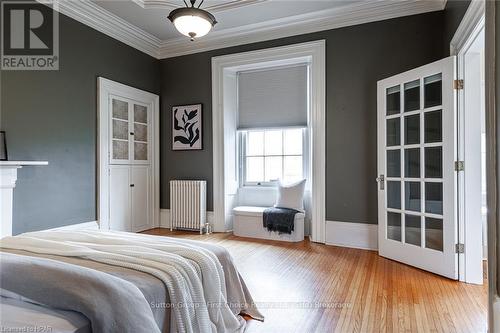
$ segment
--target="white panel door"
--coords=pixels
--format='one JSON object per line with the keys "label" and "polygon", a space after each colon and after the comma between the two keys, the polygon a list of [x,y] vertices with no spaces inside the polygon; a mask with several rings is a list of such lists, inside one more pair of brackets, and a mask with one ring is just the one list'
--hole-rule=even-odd
{"label": "white panel door", "polygon": [[456,150],[456,94],[453,86],[455,75],[455,57],[449,57],[378,82],[378,151],[379,255],[395,260],[454,279],[458,278],[458,260],[455,248],[457,237],[457,178],[455,170]]}
{"label": "white panel door", "polygon": [[117,166],[110,166],[109,171],[109,190],[110,194],[109,199],[109,227],[111,230],[126,231],[131,231],[131,213],[130,215],[131,208],[130,185],[129,167],[116,165]]}
{"label": "white panel door", "polygon": [[132,226],[131,231],[136,232],[152,228],[153,226],[151,222],[150,209],[151,202],[150,197],[150,190],[149,186],[150,170],[150,166],[134,166],[130,168],[131,180],[131,200],[132,204],[131,209],[131,220]]}

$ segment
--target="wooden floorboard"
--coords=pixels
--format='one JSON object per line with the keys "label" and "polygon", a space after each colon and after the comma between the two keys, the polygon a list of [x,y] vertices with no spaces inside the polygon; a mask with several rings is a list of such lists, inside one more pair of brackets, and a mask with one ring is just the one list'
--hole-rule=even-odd
{"label": "wooden floorboard", "polygon": [[200,235],[196,233],[175,231],[171,232],[166,229],[154,229],[146,232],[150,234],[188,238],[219,244],[227,248],[265,318],[264,322],[249,320],[247,332],[285,333],[301,332],[487,332],[487,281],[481,286],[454,281],[378,256],[377,252],[316,244],[308,241],[289,243],[242,238],[227,234]]}

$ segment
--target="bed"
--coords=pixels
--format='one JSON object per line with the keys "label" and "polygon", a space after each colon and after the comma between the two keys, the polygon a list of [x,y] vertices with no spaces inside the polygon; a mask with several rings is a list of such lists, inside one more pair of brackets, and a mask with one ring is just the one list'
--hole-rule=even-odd
{"label": "bed", "polygon": [[50,332],[149,332],[243,332],[246,324],[242,314],[261,321],[263,317],[255,306],[251,296],[226,249],[220,246],[191,240],[121,232],[95,231],[71,231],[58,230],[28,233],[0,240],[0,311],[0,326],[12,330],[22,328],[50,328]]}

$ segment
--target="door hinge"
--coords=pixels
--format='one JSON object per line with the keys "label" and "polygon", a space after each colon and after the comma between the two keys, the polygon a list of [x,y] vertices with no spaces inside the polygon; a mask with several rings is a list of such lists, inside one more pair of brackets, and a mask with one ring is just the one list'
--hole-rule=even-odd
{"label": "door hinge", "polygon": [[456,244],[455,245],[455,253],[464,253],[464,251],[465,247],[463,243],[458,243]]}
{"label": "door hinge", "polygon": [[464,161],[455,161],[455,171],[464,171]]}
{"label": "door hinge", "polygon": [[454,89],[456,90],[460,90],[464,89],[464,80],[460,79],[456,79],[458,80],[454,80]]}

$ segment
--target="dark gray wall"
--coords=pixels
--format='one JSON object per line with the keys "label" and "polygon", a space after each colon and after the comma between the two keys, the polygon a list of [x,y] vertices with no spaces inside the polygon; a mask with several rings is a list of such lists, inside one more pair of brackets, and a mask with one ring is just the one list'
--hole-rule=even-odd
{"label": "dark gray wall", "polygon": [[[326,169],[327,189],[327,219],[332,220],[373,223],[377,223],[376,158],[376,123],[377,119],[376,84],[378,80],[439,59],[443,57],[443,11],[389,20],[229,48],[162,60],[161,65],[161,143],[161,208],[169,208],[168,181],[175,178],[208,179],[208,209],[212,211],[212,139],[211,90],[211,57],[221,55],[315,40],[325,39],[327,50],[327,113],[326,117],[327,163]],[[171,150],[171,106],[181,104],[201,103],[204,108],[203,140],[204,150],[196,152],[175,152]]]}
{"label": "dark gray wall", "polygon": [[18,233],[95,220],[96,212],[96,78],[101,76],[158,94],[160,89],[159,61],[147,55],[60,14],[60,71],[1,71],[1,130],[6,130],[9,160],[49,160],[49,166],[24,168],[19,171],[17,185],[14,192],[13,233]]}
{"label": "dark gray wall", "polygon": [[462,19],[466,12],[471,1],[469,0],[448,0],[445,7],[443,19],[444,25],[444,31],[443,29],[444,37],[444,45],[445,55],[449,55],[450,47],[450,43]]}

